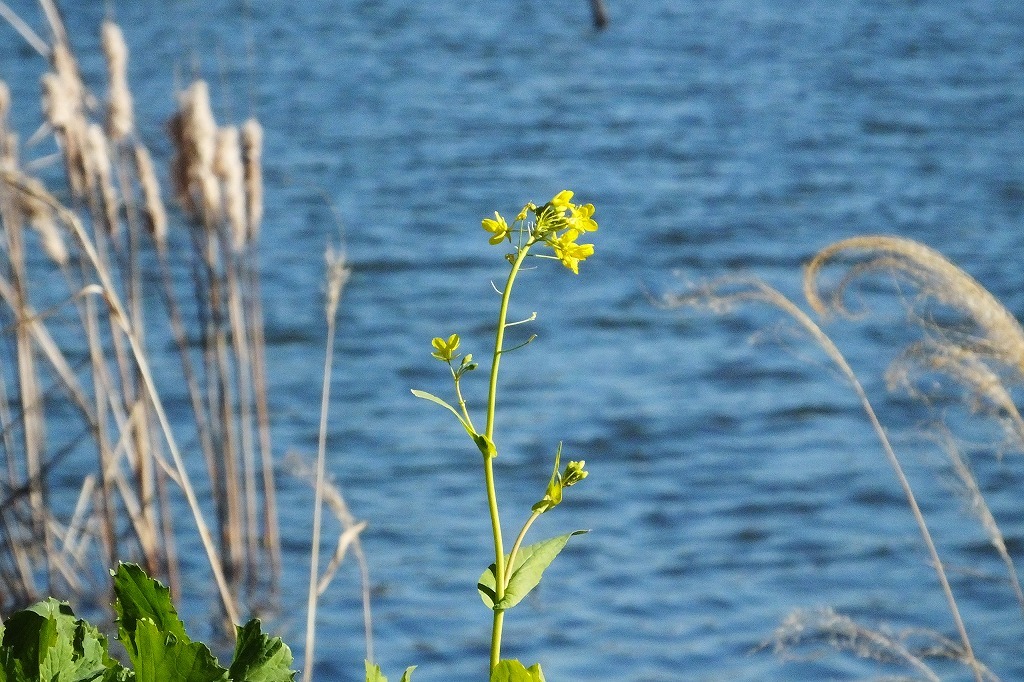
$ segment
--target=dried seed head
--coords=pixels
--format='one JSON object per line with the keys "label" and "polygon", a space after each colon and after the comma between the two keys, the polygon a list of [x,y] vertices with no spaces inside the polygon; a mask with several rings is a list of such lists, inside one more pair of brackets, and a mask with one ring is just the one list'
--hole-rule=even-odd
{"label": "dried seed head", "polygon": [[87,132],[88,165],[96,182],[102,202],[109,235],[116,235],[118,230],[118,201],[116,191],[114,187],[111,163],[108,151],[107,139],[100,125],[94,123],[89,125]]}
{"label": "dried seed head", "polygon": [[247,237],[243,171],[238,129],[234,126],[226,126],[217,131],[217,143],[214,169],[222,184],[226,217],[231,229],[233,249],[240,251],[245,245]]}
{"label": "dried seed head", "polygon": [[160,193],[160,189],[151,157],[147,149],[142,144],[136,144],[134,149],[135,153],[135,159],[142,192],[144,206],[152,236],[158,248],[162,250],[166,247],[167,233],[167,217],[165,209]]}
{"label": "dried seed head", "polygon": [[66,265],[69,259],[68,251],[57,225],[53,209],[47,202],[43,201],[40,197],[48,194],[42,182],[35,178],[24,178],[24,185],[30,191],[20,191],[16,193],[18,200],[18,207],[27,222],[36,230],[40,237],[42,247],[49,258],[62,267]]}
{"label": "dried seed head", "polygon": [[101,31],[101,42],[107,65],[110,85],[107,119],[107,128],[110,138],[118,142],[131,133],[134,123],[132,98],[127,82],[127,49],[122,30],[112,21],[104,21]]}
{"label": "dried seed head", "polygon": [[242,144],[249,234],[248,238],[250,242],[255,242],[258,236],[263,216],[263,183],[262,172],[263,128],[255,118],[250,118],[242,125]]}
{"label": "dried seed head", "polygon": [[60,79],[66,95],[69,99],[73,108],[80,110],[84,99],[85,89],[81,79],[76,61],[68,46],[62,42],[57,42],[51,52],[51,63],[54,71]]}
{"label": "dried seed head", "polygon": [[221,203],[220,189],[213,171],[216,143],[216,124],[210,104],[208,87],[205,81],[197,80],[183,95],[182,101],[183,123],[182,132],[183,140],[184,160],[188,181],[189,191],[197,194],[200,198],[206,222],[211,225],[220,221]]}

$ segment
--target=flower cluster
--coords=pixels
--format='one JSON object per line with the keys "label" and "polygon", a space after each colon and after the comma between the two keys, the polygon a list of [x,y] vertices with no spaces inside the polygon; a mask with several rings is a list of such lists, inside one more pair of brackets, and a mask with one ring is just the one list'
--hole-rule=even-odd
{"label": "flower cluster", "polygon": [[591,204],[572,204],[573,191],[563,190],[541,207],[529,202],[521,209],[511,228],[499,213],[495,212],[494,219],[488,218],[482,220],[482,228],[491,234],[489,242],[495,245],[507,241],[511,243],[515,233],[526,240],[520,247],[542,242],[552,249],[555,257],[567,268],[578,274],[579,263],[595,253],[593,244],[580,244],[577,240],[586,233],[598,230],[598,225],[593,216],[596,208]]}

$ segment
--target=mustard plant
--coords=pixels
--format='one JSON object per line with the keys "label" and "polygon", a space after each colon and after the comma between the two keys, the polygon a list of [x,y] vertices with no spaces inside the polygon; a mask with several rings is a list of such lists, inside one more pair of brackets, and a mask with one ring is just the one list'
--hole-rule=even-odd
{"label": "mustard plant", "polygon": [[478,590],[484,603],[493,613],[489,669],[491,679],[537,681],[544,680],[539,664],[527,668],[517,661],[503,661],[500,656],[505,612],[520,602],[540,581],[543,573],[572,536],[587,531],[576,531],[524,546],[526,535],[537,518],[562,503],[564,489],[584,480],[588,474],[583,460],[569,462],[561,469],[562,444],[557,445],[552,473],[545,489],[518,532],[510,552],[506,553],[495,481],[494,462],[500,452],[494,436],[500,361],[505,354],[531,343],[537,336],[532,334],[525,342],[509,348],[504,347],[507,328],[535,320],[536,313],[523,320],[508,322],[509,303],[515,281],[528,258],[557,260],[574,274],[579,274],[579,265],[594,253],[594,245],[578,241],[597,229],[593,204],[572,204],[573,192],[564,189],[543,205],[526,203],[511,224],[498,212],[482,221],[482,228],[490,234],[489,242],[493,245],[512,249],[504,255],[510,266],[504,287],[499,290],[500,300],[482,428],[478,428],[463,392],[462,379],[479,367],[472,354],[460,354],[461,340],[458,333],[432,339],[433,357],[448,366],[453,383],[455,405],[429,393],[413,390],[414,395],[441,405],[454,415],[481,454],[493,541],[494,561],[480,576]]}

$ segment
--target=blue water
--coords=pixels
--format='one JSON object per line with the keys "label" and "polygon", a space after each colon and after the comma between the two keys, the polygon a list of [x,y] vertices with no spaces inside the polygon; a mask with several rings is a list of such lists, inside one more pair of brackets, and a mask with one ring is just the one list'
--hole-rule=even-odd
{"label": "blue water", "polygon": [[[340,234],[324,194],[337,205],[354,274],[342,303],[329,439],[330,468],[355,513],[370,522],[363,538],[372,568],[377,656],[388,674],[418,663],[417,680],[481,679],[491,622],[473,587],[491,547],[477,453],[447,413],[408,394],[411,387],[448,395],[444,368],[430,358],[430,337],[459,332],[465,349],[485,358],[498,303],[490,282],[504,276],[501,252],[489,246],[478,222],[497,208],[507,214],[567,187],[597,206],[596,254],[576,276],[549,262],[521,278],[512,316],[538,311],[536,343],[506,358],[499,410],[497,474],[509,530],[544,488],[555,445],[587,461],[592,476],[537,526],[537,537],[590,527],[553,565],[539,591],[507,616],[505,654],[542,663],[550,680],[855,680],[897,669],[837,655],[788,662],[756,648],[792,608],[832,605],[871,624],[954,629],[906,504],[853,394],[818,352],[770,311],[750,308],[724,317],[654,307],[648,297],[727,272],[757,275],[799,298],[801,264],[830,241],[863,233],[889,233],[924,241],[960,263],[1016,312],[1024,312],[1018,265],[1024,192],[1024,4],[1003,2],[805,0],[609,1],[611,26],[596,34],[585,0],[425,2],[402,0],[258,3],[182,1],[67,4],[67,20],[90,83],[102,83],[95,35],[107,5],[112,6],[132,49],[130,71],[142,136],[164,162],[170,153],[161,125],[173,109],[173,80],[198,73],[210,80],[220,121],[258,115],[267,131],[267,208],[262,255],[277,452],[314,453],[323,344],[323,248]],[[919,433],[928,410],[884,391],[883,368],[911,338],[894,295],[879,318],[827,326],[858,370],[907,466],[944,557],[978,655],[1006,680],[1024,679],[1020,615],[997,559],[951,486],[939,451]],[[357,573],[350,564],[324,596],[318,628],[318,680],[360,680],[362,644]],[[304,600],[312,497],[303,483],[283,481],[282,522],[288,536],[283,614],[275,624],[301,657]],[[1021,461],[982,445],[972,449],[974,467],[1013,552],[1024,547]],[[15,123],[26,138],[38,123],[37,92],[43,62],[2,26],[0,73],[15,93]],[[184,613],[198,622],[213,600],[209,590],[187,598]],[[10,5],[41,30],[38,11],[26,0]],[[210,584],[202,558],[196,557],[193,584]],[[484,397],[484,377],[471,377],[470,401]],[[951,679],[967,678],[960,668],[938,668]],[[996,429],[971,430],[983,443]]]}

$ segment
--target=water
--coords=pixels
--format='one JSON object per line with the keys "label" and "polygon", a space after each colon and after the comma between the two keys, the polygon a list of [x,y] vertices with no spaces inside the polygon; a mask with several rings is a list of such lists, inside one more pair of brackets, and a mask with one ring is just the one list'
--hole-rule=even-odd
{"label": "water", "polygon": [[[473,588],[490,547],[478,457],[452,418],[409,394],[410,387],[445,394],[445,375],[429,355],[429,338],[459,331],[466,350],[484,357],[498,300],[489,281],[503,276],[499,252],[488,246],[479,219],[570,188],[598,206],[597,254],[576,278],[556,265],[526,273],[512,315],[539,312],[536,343],[506,360],[498,428],[500,489],[509,527],[542,490],[558,440],[593,473],[561,509],[538,522],[537,537],[583,527],[594,532],[571,543],[538,590],[508,617],[506,654],[542,664],[552,680],[808,680],[861,678],[894,669],[834,656],[790,663],[754,649],[792,608],[830,604],[869,623],[931,626],[952,634],[952,625],[904,500],[854,397],[809,343],[777,326],[779,315],[753,308],[722,318],[653,307],[645,295],[724,273],[757,274],[797,298],[801,263],[832,240],[863,233],[890,233],[924,241],[959,262],[1019,314],[1024,304],[1009,254],[1019,251],[1024,192],[1024,4],[994,2],[751,1],[618,3],[610,0],[611,29],[593,33],[584,0],[424,3],[399,0],[286,3],[114,3],[132,51],[130,70],[143,138],[166,160],[162,123],[172,110],[173,74],[197,71],[210,80],[221,120],[258,114],[267,130],[267,209],[263,259],[277,449],[314,452],[324,325],[321,311],[322,249],[339,235],[324,193],[338,206],[354,276],[342,303],[330,433],[330,466],[355,512],[371,523],[364,537],[371,564],[378,658],[390,675],[417,662],[417,680],[479,679],[488,644],[489,618]],[[906,462],[947,563],[979,656],[1006,679],[1024,678],[1019,649],[1021,623],[999,563],[942,474],[939,452],[915,429],[928,412],[904,399],[886,399],[880,372],[911,335],[892,296],[882,319],[828,326],[866,383]],[[355,570],[350,565],[323,598],[318,634],[318,679],[359,680],[362,643]],[[1013,551],[1022,548],[1020,461],[981,448],[973,464]],[[286,604],[304,597],[311,496],[301,483],[283,483],[282,523],[288,535]],[[40,60],[4,27],[0,71],[15,93],[16,121],[26,137],[34,128]],[[95,37],[104,4],[83,2],[66,17],[92,83],[100,83]],[[300,656],[303,615],[289,610],[278,624]],[[36,8],[21,0],[11,6],[38,27]],[[201,622],[205,594],[184,611]],[[196,583],[208,582],[201,558],[194,559]],[[767,327],[768,342],[751,346],[749,336]],[[479,401],[483,378],[466,389]]]}

